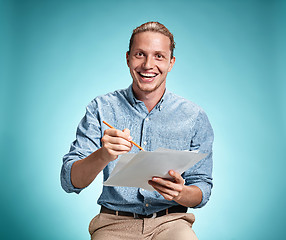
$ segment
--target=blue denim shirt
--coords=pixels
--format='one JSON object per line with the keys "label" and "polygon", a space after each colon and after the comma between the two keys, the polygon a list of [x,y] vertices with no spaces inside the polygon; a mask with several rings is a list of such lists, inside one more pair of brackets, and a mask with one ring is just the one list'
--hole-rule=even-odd
{"label": "blue denim shirt", "polygon": [[[202,202],[196,208],[204,206],[209,199],[211,193],[212,183],[212,154],[213,132],[212,128],[204,111],[199,107],[193,103],[166,90],[163,96],[157,105],[149,112],[143,102],[138,100],[133,96],[132,85],[126,89],[120,90],[101,96],[97,97],[87,106],[85,115],[79,124],[76,135],[76,139],[71,145],[70,151],[63,158],[63,164],[61,172],[61,182],[63,189],[67,192],[73,192],[80,193],[81,189],[76,188],[72,185],[70,176],[72,164],[77,160],[85,158],[102,146],[101,139],[107,127],[101,122],[104,120],[116,128],[122,130],[126,128],[130,129],[131,134],[133,141],[139,144],[147,151],[153,151],[160,147],[178,150],[198,150],[203,153],[209,153],[207,157],[182,174],[186,185],[194,185],[200,188],[203,194]],[[133,212],[139,214],[150,214],[178,204],[174,201],[165,200],[157,191],[147,191],[143,189],[131,187],[117,187],[103,186],[103,190],[101,195],[98,200],[98,204],[114,210]],[[103,170],[103,175],[104,181],[108,178],[119,158],[109,163]],[[134,153],[140,151],[135,145],[130,152]]]}

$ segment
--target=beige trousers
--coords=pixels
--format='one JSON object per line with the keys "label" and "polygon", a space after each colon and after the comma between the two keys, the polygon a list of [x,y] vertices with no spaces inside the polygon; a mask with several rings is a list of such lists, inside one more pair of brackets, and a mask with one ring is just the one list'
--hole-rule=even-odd
{"label": "beige trousers", "polygon": [[91,220],[89,227],[89,232],[91,236],[91,240],[128,240],[126,239],[135,240],[193,240],[197,240],[197,237],[192,229],[192,225],[195,220],[195,216],[191,213],[173,213],[163,216],[156,218],[135,219],[129,216],[118,216],[104,213],[100,213]]}

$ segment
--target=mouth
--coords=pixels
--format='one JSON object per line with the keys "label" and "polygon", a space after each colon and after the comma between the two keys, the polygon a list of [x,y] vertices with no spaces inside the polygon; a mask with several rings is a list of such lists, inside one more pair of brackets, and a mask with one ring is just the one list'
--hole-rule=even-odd
{"label": "mouth", "polygon": [[141,77],[143,80],[148,81],[148,82],[153,80],[158,74],[156,73],[137,72]]}

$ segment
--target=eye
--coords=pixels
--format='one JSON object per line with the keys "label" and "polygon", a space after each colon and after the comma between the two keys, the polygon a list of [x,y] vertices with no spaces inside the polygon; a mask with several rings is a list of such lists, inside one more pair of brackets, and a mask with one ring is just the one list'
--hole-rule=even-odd
{"label": "eye", "polygon": [[137,57],[143,57],[145,55],[141,52],[138,52],[134,55]]}
{"label": "eye", "polygon": [[161,54],[156,54],[156,58],[159,59],[163,59],[165,57]]}

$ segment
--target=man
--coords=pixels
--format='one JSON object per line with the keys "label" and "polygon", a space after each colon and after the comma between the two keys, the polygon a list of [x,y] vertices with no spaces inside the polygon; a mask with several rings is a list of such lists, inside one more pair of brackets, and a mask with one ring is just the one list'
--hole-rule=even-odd
{"label": "man", "polygon": [[[208,153],[207,157],[181,175],[171,169],[169,173],[173,180],[154,177],[148,183],[155,188],[153,192],[136,188],[103,186],[103,190],[98,202],[101,206],[101,213],[91,221],[89,228],[92,239],[183,239],[198,239],[191,228],[194,221],[194,215],[186,212],[188,207],[197,208],[204,206],[210,197],[212,185],[212,153],[213,131],[206,115],[201,108],[191,102],[171,93],[166,90],[166,78],[175,63],[173,52],[175,45],[173,36],[165,26],[157,22],[148,22],[135,29],[130,39],[129,50],[126,55],[127,62],[133,81],[129,88],[113,92],[96,98],[87,106],[86,113],[78,127],[76,140],[72,143],[70,152],[64,156],[61,177],[62,185],[65,191],[78,193],[92,182],[99,173],[103,170],[104,181],[108,178],[120,155],[129,152],[137,153],[139,149],[132,146],[130,140],[143,145],[144,150],[153,151],[160,147],[179,150],[197,150],[203,153]],[[117,129],[108,128],[101,122],[106,121]]]}

